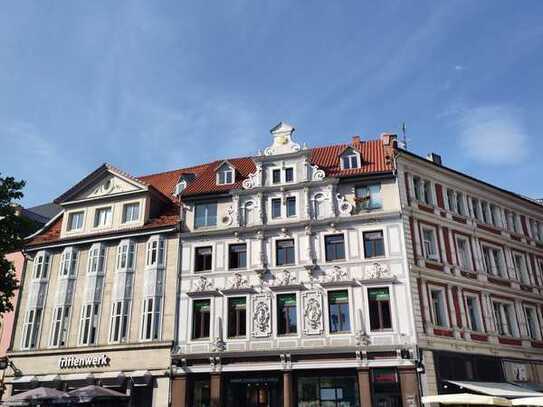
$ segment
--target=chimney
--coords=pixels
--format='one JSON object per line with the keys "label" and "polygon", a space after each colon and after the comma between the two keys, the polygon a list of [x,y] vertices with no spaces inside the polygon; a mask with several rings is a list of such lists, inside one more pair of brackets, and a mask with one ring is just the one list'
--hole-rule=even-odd
{"label": "chimney", "polygon": [[427,160],[428,160],[436,164],[441,166],[442,164],[442,159],[440,155],[432,152],[427,155]]}
{"label": "chimney", "polygon": [[381,133],[381,138],[385,146],[391,146],[397,142],[397,135],[392,133]]}
{"label": "chimney", "polygon": [[360,136],[356,135],[352,137],[352,144],[358,143],[362,143],[361,142]]}

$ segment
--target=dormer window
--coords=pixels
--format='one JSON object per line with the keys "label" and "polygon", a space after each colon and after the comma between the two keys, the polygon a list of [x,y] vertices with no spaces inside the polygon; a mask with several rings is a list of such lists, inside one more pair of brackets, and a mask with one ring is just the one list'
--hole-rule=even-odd
{"label": "dormer window", "polygon": [[341,168],[344,169],[352,169],[359,168],[360,166],[360,154],[354,150],[352,149],[347,149],[341,156]]}
{"label": "dormer window", "polygon": [[225,185],[232,184],[234,183],[235,173],[234,175],[234,170],[231,166],[226,163],[224,163],[224,164],[220,166],[217,172],[217,185]]}

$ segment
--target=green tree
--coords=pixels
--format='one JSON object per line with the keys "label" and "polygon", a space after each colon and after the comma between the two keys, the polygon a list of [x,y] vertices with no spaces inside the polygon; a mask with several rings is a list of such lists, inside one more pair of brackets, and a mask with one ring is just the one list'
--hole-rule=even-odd
{"label": "green tree", "polygon": [[26,186],[24,181],[17,181],[12,177],[2,177],[0,173],[0,314],[12,310],[14,305],[11,302],[14,292],[18,287],[18,282],[15,276],[15,270],[13,264],[6,259],[6,254],[19,250],[23,247],[24,239],[35,227],[34,223],[20,214],[19,208],[15,203],[23,197],[22,189]]}

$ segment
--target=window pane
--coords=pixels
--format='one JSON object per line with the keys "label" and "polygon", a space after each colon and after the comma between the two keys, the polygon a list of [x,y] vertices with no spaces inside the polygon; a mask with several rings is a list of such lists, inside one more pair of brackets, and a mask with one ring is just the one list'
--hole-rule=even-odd
{"label": "window pane", "polygon": [[281,199],[277,198],[273,198],[271,202],[272,206],[272,218],[277,218],[281,217]]}
{"label": "window pane", "polygon": [[229,268],[233,269],[238,268],[246,268],[246,244],[236,244],[229,246]]}
{"label": "window pane", "polygon": [[287,207],[287,217],[295,216],[296,214],[296,198],[294,197],[288,197],[286,201]]}
{"label": "window pane", "polygon": [[279,265],[294,264],[295,260],[294,247],[294,240],[290,239],[288,240],[281,240],[276,242],[276,264]]}
{"label": "window pane", "polygon": [[281,170],[279,169],[274,169],[272,172],[272,181],[275,185],[276,184],[281,182]]}
{"label": "window pane", "polygon": [[202,271],[211,270],[212,266],[212,247],[208,246],[206,247],[202,247],[196,248],[195,253],[195,271]]}
{"label": "window pane", "polygon": [[210,310],[210,300],[195,300],[193,303],[193,338],[196,339],[201,338],[205,338],[209,337]]}
{"label": "window pane", "polygon": [[286,168],[285,171],[285,182],[292,182],[294,179],[294,172],[293,168]]}
{"label": "window pane", "polygon": [[325,251],[326,261],[343,260],[345,257],[344,238],[344,234],[338,235],[325,236]]}
{"label": "window pane", "polygon": [[363,236],[364,240],[365,256],[367,258],[383,256],[385,255],[384,250],[384,246],[383,231],[377,231],[375,232],[364,232]]}

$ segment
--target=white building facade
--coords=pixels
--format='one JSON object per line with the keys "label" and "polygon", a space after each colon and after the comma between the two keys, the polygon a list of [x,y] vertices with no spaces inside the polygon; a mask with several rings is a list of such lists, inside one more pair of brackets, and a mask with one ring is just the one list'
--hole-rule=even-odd
{"label": "white building facade", "polygon": [[282,122],[272,130],[273,143],[258,156],[214,163],[199,176],[180,179],[184,207],[181,219],[181,261],[178,334],[172,358],[172,405],[177,406],[309,406],[316,405],[359,406],[382,400],[393,406],[416,404],[418,391],[415,370],[415,328],[398,187],[393,170],[393,137],[385,135],[382,139],[362,142],[357,137],[349,144],[307,149],[293,141],[293,128]]}

